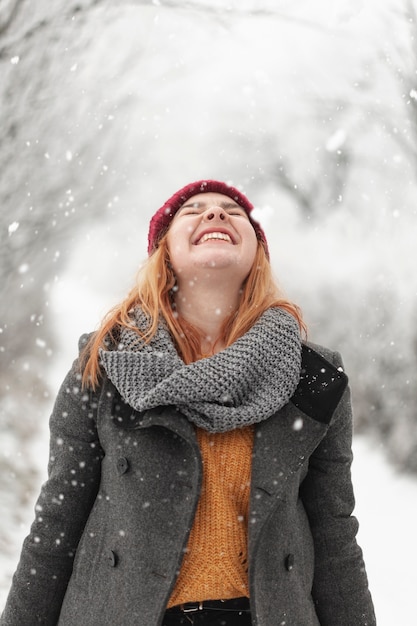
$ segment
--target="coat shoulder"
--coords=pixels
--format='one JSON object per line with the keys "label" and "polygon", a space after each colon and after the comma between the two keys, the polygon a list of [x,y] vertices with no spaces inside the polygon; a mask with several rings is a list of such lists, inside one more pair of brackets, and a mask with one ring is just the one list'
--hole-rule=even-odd
{"label": "coat shoulder", "polygon": [[341,362],[341,358],[339,352],[319,344],[307,341],[303,343],[303,349],[307,348],[314,351],[316,353],[338,367],[340,367]]}
{"label": "coat shoulder", "polygon": [[93,338],[96,334],[96,332],[89,332],[87,333],[83,333],[80,337],[78,341],[78,346],[79,354],[81,355],[92,340]]}
{"label": "coat shoulder", "polygon": [[339,354],[319,345],[305,342],[302,347],[302,358],[300,380],[297,388],[291,400],[295,406],[311,417],[320,422],[328,424],[343,395],[348,383],[348,379],[343,369]]}

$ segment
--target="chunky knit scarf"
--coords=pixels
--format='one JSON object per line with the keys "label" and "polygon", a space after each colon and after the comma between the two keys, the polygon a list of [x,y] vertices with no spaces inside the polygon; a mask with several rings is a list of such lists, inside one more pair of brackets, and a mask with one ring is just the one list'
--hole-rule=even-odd
{"label": "chunky knit scarf", "polygon": [[[265,420],[287,403],[293,394],[299,381],[301,361],[301,340],[297,322],[291,315],[279,308],[271,308],[264,313],[249,331],[230,346],[213,356],[186,365],[179,357],[165,322],[161,321],[157,332],[149,344],[142,342],[135,331],[122,329],[119,347],[115,350],[100,350],[101,363],[110,379],[126,402],[140,412],[159,406],[174,406],[194,424],[211,432],[222,432],[256,423]],[[140,309],[135,312],[136,325],[143,331],[146,327],[146,318]]]}

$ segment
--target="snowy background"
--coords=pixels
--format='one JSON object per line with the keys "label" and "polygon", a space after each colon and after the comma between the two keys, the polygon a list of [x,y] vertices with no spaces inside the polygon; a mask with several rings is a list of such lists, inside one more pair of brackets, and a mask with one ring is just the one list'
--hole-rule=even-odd
{"label": "snowy background", "polygon": [[354,473],[360,534],[380,626],[415,625],[417,474],[417,57],[416,0],[188,0],[120,1],[117,5],[105,0],[40,0],[28,10],[28,0],[0,1],[0,262],[0,608],[4,601],[22,541],[31,520],[34,499],[45,474],[47,455],[47,422],[54,396],[75,354],[79,334],[94,329],[108,309],[125,295],[146,252],[147,226],[151,215],[176,189],[195,179],[213,177],[236,184],[254,201],[267,234],[275,273],[288,296],[303,307],[311,339],[341,351],[353,388],[355,415]]}

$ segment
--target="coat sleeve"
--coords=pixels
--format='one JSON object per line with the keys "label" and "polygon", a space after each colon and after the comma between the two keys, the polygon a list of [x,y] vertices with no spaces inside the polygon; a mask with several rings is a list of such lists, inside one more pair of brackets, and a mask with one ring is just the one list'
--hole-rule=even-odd
{"label": "coat sleeve", "polygon": [[50,454],[48,468],[48,478],[43,486],[35,507],[35,519],[24,542],[18,566],[13,578],[5,609],[0,620],[0,626],[33,626],[37,624],[55,626],[58,621],[62,603],[71,573],[75,552],[98,490],[102,452],[99,444],[95,420],[96,416],[97,400],[93,392],[82,392],[78,361],[76,361],[63,383],[57,397],[50,420]]}
{"label": "coat sleeve", "polygon": [[[314,581],[312,593],[321,626],[374,626],[376,621],[361,549],[356,540],[358,525],[356,518],[352,515],[355,503],[351,475],[352,449],[352,412],[349,387],[347,387],[333,415],[326,435],[310,458],[309,469],[301,488],[301,495],[309,520],[315,547],[315,566]],[[341,357],[336,353],[332,356],[335,367],[342,367]]]}

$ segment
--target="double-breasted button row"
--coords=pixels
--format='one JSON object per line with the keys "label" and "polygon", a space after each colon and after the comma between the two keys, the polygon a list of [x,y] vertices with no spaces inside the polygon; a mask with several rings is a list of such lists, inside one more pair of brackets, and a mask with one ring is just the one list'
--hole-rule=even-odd
{"label": "double-breasted button row", "polygon": [[118,562],[118,558],[116,553],[112,550],[109,550],[106,555],[106,560],[109,566],[112,567],[116,567]]}
{"label": "double-breasted button row", "polygon": [[294,568],[295,560],[294,554],[290,553],[285,558],[285,567],[287,571],[291,571]]}
{"label": "double-breasted button row", "polygon": [[119,475],[123,475],[127,472],[129,468],[129,464],[128,460],[124,457],[121,457],[117,459],[117,463],[116,464]]}
{"label": "double-breasted button row", "polygon": [[[106,561],[109,567],[113,568],[117,567],[117,566],[119,562],[119,558],[117,554],[114,550],[108,550],[106,554]],[[168,573],[160,571],[154,570],[150,573],[156,577],[165,579],[167,578],[167,574]]]}

